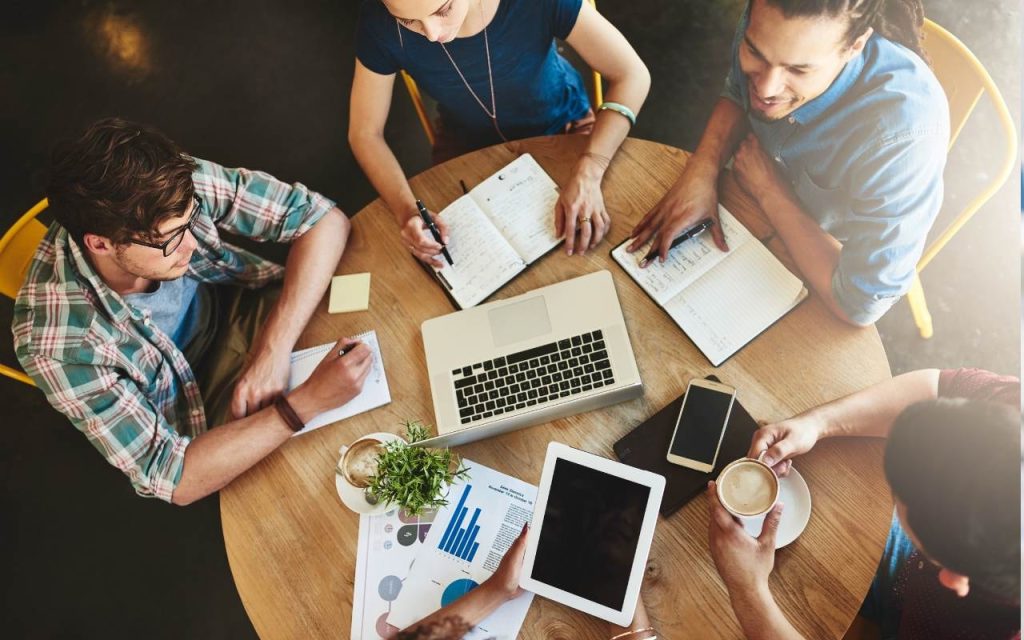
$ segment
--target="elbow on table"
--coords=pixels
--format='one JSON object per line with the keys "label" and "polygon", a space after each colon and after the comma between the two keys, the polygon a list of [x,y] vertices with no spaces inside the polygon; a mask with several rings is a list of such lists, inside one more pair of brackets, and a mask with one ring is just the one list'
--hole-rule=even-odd
{"label": "elbow on table", "polygon": [[857,286],[847,278],[837,269],[833,274],[831,285],[826,305],[837,318],[850,325],[863,328],[875,324],[899,299],[902,295],[897,291],[887,290],[873,292],[871,287],[865,287]]}

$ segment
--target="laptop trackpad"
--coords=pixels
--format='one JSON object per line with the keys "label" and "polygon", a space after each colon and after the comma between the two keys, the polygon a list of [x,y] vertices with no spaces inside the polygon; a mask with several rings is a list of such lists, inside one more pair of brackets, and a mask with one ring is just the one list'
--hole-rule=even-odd
{"label": "laptop trackpad", "polygon": [[499,347],[551,332],[551,325],[544,295],[539,295],[523,301],[489,310],[488,314],[494,346]]}

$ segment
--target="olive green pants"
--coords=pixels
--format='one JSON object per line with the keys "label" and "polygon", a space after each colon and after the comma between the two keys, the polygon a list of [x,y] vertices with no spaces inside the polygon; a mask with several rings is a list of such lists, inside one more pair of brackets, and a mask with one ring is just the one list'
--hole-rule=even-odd
{"label": "olive green pants", "polygon": [[232,420],[231,399],[236,384],[248,361],[253,343],[280,294],[281,285],[275,284],[258,289],[246,289],[235,286],[217,286],[212,293],[213,309],[206,330],[195,342],[202,340],[204,354],[198,358],[199,364],[194,369],[205,407],[208,427],[215,427]]}

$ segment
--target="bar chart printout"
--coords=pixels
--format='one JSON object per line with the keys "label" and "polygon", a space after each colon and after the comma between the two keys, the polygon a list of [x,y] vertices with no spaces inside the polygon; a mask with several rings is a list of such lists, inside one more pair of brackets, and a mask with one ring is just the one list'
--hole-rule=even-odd
{"label": "bar chart printout", "polygon": [[469,508],[465,505],[474,485],[466,484],[463,489],[461,496],[438,546],[440,550],[467,562],[473,562],[480,544],[476,539],[480,529],[478,522],[481,515],[481,508],[475,508],[467,524],[466,519]]}
{"label": "bar chart printout", "polygon": [[[447,503],[438,510],[387,616],[387,624],[397,628],[406,628],[442,607],[455,601],[484,583],[498,568],[507,551],[519,536],[531,518],[538,487],[465,458],[463,462],[470,470],[470,477],[459,479],[450,486],[446,496]],[[466,640],[510,640],[518,636],[533,598],[533,593],[525,592],[500,606],[466,634]]]}

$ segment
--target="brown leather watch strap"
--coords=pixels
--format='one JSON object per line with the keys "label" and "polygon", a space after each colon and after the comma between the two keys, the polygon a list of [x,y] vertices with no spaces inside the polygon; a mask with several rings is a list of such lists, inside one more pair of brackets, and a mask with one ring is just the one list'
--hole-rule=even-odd
{"label": "brown leather watch strap", "polygon": [[305,426],[303,422],[293,408],[286,398],[282,395],[275,401],[274,406],[277,411],[290,429],[294,432],[301,431]]}

